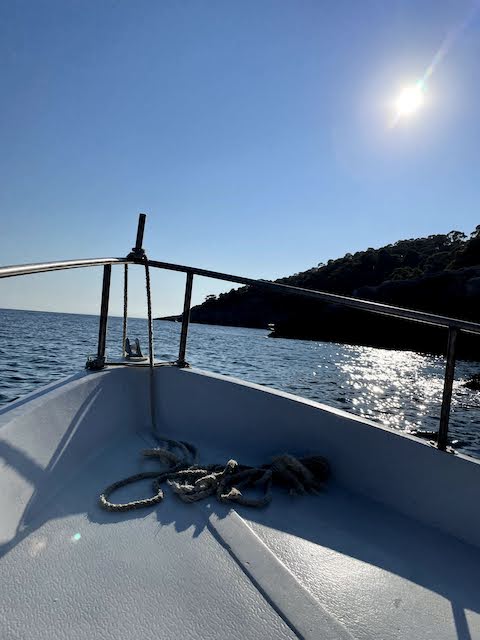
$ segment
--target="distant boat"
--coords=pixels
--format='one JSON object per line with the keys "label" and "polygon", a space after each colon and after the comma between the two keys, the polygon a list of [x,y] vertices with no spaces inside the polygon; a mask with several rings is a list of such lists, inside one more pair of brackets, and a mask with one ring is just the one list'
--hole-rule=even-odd
{"label": "distant boat", "polygon": [[[480,638],[480,462],[447,449],[447,427],[457,332],[480,333],[479,325],[320,292],[305,293],[359,308],[449,327],[450,337],[441,425],[434,444],[322,404],[234,378],[189,367],[185,359],[193,276],[198,274],[303,296],[301,289],[146,259],[142,249],[144,217],[140,222],[135,249],[125,258],[78,260],[0,268],[0,278],[71,268],[103,265],[104,273],[97,354],[88,360],[88,369],[56,382],[10,404],[0,411],[0,558],[3,589],[0,604],[0,637],[45,640],[52,638],[84,639],[271,639],[434,638],[439,640]],[[150,313],[149,363],[121,358],[107,362],[105,354],[111,267],[125,264],[125,294],[127,290],[127,264],[145,268],[148,309],[152,309],[148,269],[163,268],[187,273],[179,356],[175,362],[154,362],[152,349],[153,333]],[[317,495],[289,495],[313,489],[319,477],[307,461],[325,456],[332,473],[325,489]],[[223,463],[207,469],[177,461],[194,455],[190,443],[197,445],[202,464]],[[119,478],[143,479],[148,468],[153,487],[144,484],[128,489]],[[267,503],[263,510],[241,506],[245,499]],[[141,466],[141,450],[146,448],[152,466]],[[174,494],[188,500],[205,497],[194,505],[182,503]],[[123,345],[128,331],[126,294]],[[251,476],[257,484],[253,490],[244,486]],[[217,368],[228,373],[228,363],[220,360]],[[142,507],[157,505],[150,513]]]}

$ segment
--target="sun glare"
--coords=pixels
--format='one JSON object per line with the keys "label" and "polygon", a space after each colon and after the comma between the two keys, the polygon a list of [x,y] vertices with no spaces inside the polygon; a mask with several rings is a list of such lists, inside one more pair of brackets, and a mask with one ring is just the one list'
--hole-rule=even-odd
{"label": "sun glare", "polygon": [[423,102],[423,91],[420,85],[415,85],[415,86],[404,88],[398,96],[395,102],[395,106],[397,115],[399,117],[409,116],[417,111],[421,106]]}

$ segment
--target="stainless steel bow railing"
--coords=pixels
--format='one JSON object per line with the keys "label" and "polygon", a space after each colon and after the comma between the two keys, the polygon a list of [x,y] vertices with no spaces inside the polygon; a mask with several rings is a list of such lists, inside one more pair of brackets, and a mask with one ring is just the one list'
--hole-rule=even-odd
{"label": "stainless steel bow railing", "polygon": [[100,266],[104,267],[97,356],[98,363],[105,363],[105,352],[111,271],[112,265],[148,264],[150,267],[186,273],[186,280],[182,324],[177,365],[181,367],[186,366],[186,353],[193,281],[195,275],[239,284],[281,294],[297,295],[390,317],[404,319],[419,323],[446,328],[448,332],[447,341],[445,374],[439,427],[437,439],[437,448],[443,451],[447,450],[449,421],[456,357],[456,344],[459,333],[480,334],[480,324],[462,320],[331,293],[301,288],[269,281],[250,278],[194,267],[147,259],[142,249],[145,214],[140,214],[137,232],[136,244],[131,253],[125,258],[102,258],[70,260],[0,267],[0,279],[25,275],[69,269]]}

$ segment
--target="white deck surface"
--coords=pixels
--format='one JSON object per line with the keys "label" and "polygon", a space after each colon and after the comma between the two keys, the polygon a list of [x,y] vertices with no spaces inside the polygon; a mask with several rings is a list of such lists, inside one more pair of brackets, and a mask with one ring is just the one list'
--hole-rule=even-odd
{"label": "white deck surface", "polygon": [[[239,517],[216,503],[185,506],[167,491],[166,501],[155,509],[121,514],[106,513],[97,504],[97,495],[108,483],[141,469],[140,452],[146,441],[133,433],[90,455],[72,474],[65,485],[35,495],[23,517],[23,529],[1,548],[1,575],[0,623],[2,640],[151,639],[303,638],[453,639],[480,639],[480,550],[332,484],[322,496],[295,498],[277,492],[273,504],[263,510],[238,509]],[[197,441],[204,461],[218,461],[218,456]],[[29,475],[31,460],[16,458],[15,467]],[[136,495],[150,491],[147,482]]]}

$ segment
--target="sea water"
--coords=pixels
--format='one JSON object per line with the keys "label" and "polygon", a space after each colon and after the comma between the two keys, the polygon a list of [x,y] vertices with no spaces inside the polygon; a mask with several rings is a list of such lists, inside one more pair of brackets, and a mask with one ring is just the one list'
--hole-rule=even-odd
{"label": "sea water", "polygon": [[[439,356],[322,342],[268,338],[268,330],[263,330],[190,324],[186,358],[191,365],[205,370],[236,377],[299,395],[361,416],[396,429],[424,429],[434,431],[438,429],[445,363],[444,357]],[[83,368],[88,355],[95,354],[98,335],[98,316],[11,310],[0,310],[0,404],[6,404],[38,388]],[[479,363],[459,361],[456,368],[450,424],[450,436],[461,441],[458,450],[480,458],[480,392],[470,390],[464,386],[465,381],[480,369]],[[180,323],[154,321],[155,357],[161,360],[177,359]],[[121,357],[122,318],[110,317],[108,325],[107,355],[112,358]],[[147,320],[129,318],[128,335],[132,338],[138,337],[145,353],[148,346]]]}

